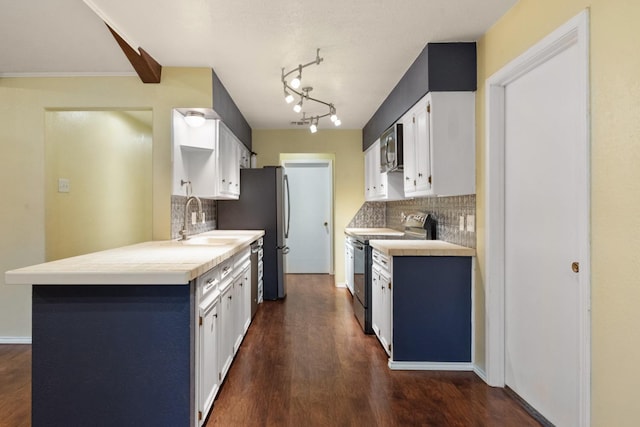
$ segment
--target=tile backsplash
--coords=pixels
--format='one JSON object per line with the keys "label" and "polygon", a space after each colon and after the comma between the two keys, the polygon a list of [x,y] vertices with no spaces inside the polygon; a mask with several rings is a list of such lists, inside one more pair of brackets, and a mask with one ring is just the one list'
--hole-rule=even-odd
{"label": "tile backsplash", "polygon": [[[212,199],[207,199],[201,198],[202,208],[205,215],[205,223],[199,222],[197,224],[193,225],[189,223],[189,234],[195,234],[216,229],[216,201]],[[180,237],[179,233],[183,226],[184,222],[184,210],[187,196],[171,195],[171,238],[175,239]],[[191,202],[190,209],[193,212],[197,212],[197,202]]]}
{"label": "tile backsplash", "polygon": [[[476,235],[475,230],[472,232],[466,230],[466,219],[468,215],[475,215],[476,198],[474,194],[470,195],[445,197],[429,197],[406,200],[386,202],[386,226],[393,229],[402,230],[404,227],[401,222],[401,214],[418,211],[430,213],[437,220],[437,238],[451,243],[474,248],[476,247]],[[465,216],[465,231],[459,230],[460,220],[460,216]]]}
{"label": "tile backsplash", "polygon": [[365,202],[347,226],[347,228],[381,228],[386,226],[386,202]]}
{"label": "tile backsplash", "polygon": [[[475,215],[476,198],[474,194],[461,196],[441,197],[429,197],[387,202],[365,202],[350,222],[347,227],[362,228],[373,228],[386,227],[398,230],[403,230],[404,226],[401,221],[402,213],[408,214],[417,211],[430,213],[437,220],[437,239],[452,243],[474,248],[476,247],[476,232],[466,231],[466,220],[468,215]],[[465,216],[465,231],[459,230],[460,216]]]}

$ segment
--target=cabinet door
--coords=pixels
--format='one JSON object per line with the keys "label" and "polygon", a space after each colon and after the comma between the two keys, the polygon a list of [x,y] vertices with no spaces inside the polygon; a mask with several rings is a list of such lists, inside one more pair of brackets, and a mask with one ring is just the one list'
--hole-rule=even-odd
{"label": "cabinet door", "polygon": [[347,287],[352,295],[354,291],[354,281],[353,248],[350,243],[347,242],[345,245],[345,282]]}
{"label": "cabinet door", "polygon": [[392,331],[391,320],[392,301],[391,296],[391,281],[386,272],[381,271],[379,277],[379,287],[381,291],[380,300],[380,314],[379,321],[380,333],[379,337],[382,345],[387,354],[391,356]]}
{"label": "cabinet door", "polygon": [[233,299],[233,287],[231,282],[223,286],[221,291],[220,302],[219,325],[220,330],[219,349],[219,363],[220,381],[225,378],[233,358],[233,345],[235,336],[234,332]]}
{"label": "cabinet door", "polygon": [[233,314],[233,354],[237,353],[243,337],[244,331],[244,305],[242,301],[244,295],[243,284],[244,277],[241,273],[233,279],[233,302],[232,306]]}
{"label": "cabinet door", "polygon": [[381,335],[380,327],[381,321],[381,299],[380,276],[379,270],[375,264],[372,268],[372,305],[371,309],[372,323],[372,329],[380,341]]}
{"label": "cabinet door", "polygon": [[219,327],[218,321],[219,301],[217,297],[205,302],[199,309],[199,370],[198,368],[199,378],[198,409],[202,414],[201,420],[204,420],[212,405],[219,387],[218,351]]}
{"label": "cabinet door", "polygon": [[251,302],[252,298],[251,291],[251,264],[246,264],[243,270],[242,276],[243,278],[242,282],[242,286],[243,294],[241,304],[244,308],[243,309],[242,336],[244,337],[250,325],[251,321]]}
{"label": "cabinet door", "polygon": [[415,191],[416,181],[416,129],[414,109],[410,109],[405,115],[402,120],[403,122],[403,134],[404,166],[403,170],[404,180],[404,191],[405,195],[411,194]]}
{"label": "cabinet door", "polygon": [[430,115],[431,107],[430,101],[424,103],[420,101],[414,115],[415,121],[415,170],[414,174],[415,178],[415,191],[423,194],[431,192],[431,168],[430,164],[431,124],[431,117]]}
{"label": "cabinet door", "polygon": [[224,125],[220,124],[219,127],[218,154],[218,188],[221,196],[225,195],[229,196],[234,194],[234,176],[235,178],[234,169],[238,166],[236,161],[237,155],[237,150],[229,132]]}

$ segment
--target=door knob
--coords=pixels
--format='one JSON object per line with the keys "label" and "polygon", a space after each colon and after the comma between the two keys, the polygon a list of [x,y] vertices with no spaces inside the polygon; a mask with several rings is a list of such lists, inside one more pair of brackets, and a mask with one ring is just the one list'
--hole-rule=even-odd
{"label": "door knob", "polygon": [[578,273],[579,271],[579,262],[573,262],[571,265],[572,270],[574,273]]}
{"label": "door knob", "polygon": [[328,226],[328,222],[325,221],[324,224],[325,228],[326,227]]}

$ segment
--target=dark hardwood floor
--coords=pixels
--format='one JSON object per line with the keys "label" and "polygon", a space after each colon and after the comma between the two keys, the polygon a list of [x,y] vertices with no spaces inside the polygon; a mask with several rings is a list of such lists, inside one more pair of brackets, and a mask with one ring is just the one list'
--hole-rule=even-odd
{"label": "dark hardwood floor", "polygon": [[25,427],[31,425],[31,345],[0,345],[0,427]]}
{"label": "dark hardwood floor", "polygon": [[495,426],[536,426],[540,425],[502,390],[489,387],[472,372],[436,372],[392,371],[388,369],[386,355],[375,337],[364,335],[353,316],[350,293],[345,289],[335,289],[332,276],[322,275],[289,275],[288,297],[283,301],[265,302],[258,311],[220,392],[206,426]]}
{"label": "dark hardwood floor", "polygon": [[[472,372],[426,372],[390,371],[386,364],[386,356],[374,336],[365,336],[352,315],[350,295],[346,289],[335,289],[331,276],[317,275],[291,275],[289,279],[288,296],[284,301],[266,302],[259,309],[222,387],[206,426],[304,426],[540,426],[504,390],[489,387]],[[30,426],[31,398],[31,345],[0,345],[0,427]]]}

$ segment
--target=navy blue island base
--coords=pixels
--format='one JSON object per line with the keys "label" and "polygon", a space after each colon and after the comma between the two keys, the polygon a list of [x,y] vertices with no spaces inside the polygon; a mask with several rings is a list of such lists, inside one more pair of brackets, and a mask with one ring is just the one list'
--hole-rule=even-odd
{"label": "navy blue island base", "polygon": [[189,285],[33,285],[32,405],[32,423],[33,427],[116,426],[188,427],[193,425],[193,334],[193,283]]}

